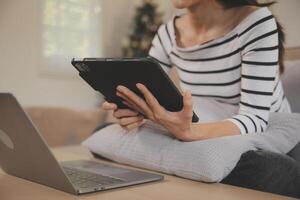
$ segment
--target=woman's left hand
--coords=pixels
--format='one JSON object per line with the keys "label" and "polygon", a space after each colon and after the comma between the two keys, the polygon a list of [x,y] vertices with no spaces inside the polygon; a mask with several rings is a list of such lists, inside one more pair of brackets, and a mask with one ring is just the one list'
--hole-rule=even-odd
{"label": "woman's left hand", "polygon": [[142,84],[138,83],[136,86],[141,92],[144,96],[145,100],[143,99],[127,88],[123,86],[117,86],[117,96],[121,97],[124,101],[123,103],[127,105],[133,109],[143,114],[147,118],[163,126],[178,139],[186,141],[190,141],[193,133],[192,130],[193,103],[191,93],[188,91],[184,93],[183,98],[183,109],[178,112],[172,112],[168,111],[163,107],[159,103],[150,91]]}

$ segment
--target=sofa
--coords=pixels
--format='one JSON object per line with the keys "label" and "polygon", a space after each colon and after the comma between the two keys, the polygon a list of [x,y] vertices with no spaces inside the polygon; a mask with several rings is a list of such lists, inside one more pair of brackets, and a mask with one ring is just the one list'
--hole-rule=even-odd
{"label": "sofa", "polygon": [[78,110],[69,108],[57,107],[26,107],[25,110],[37,128],[51,147],[80,144],[84,140],[91,134],[96,127],[100,125],[104,122],[106,117],[106,113],[102,109],[86,110]]}
{"label": "sofa", "polygon": [[[287,52],[286,60],[285,65],[285,72],[282,76],[284,91],[285,89],[285,94],[290,103],[292,111],[296,113],[300,113],[300,48],[294,48],[292,49],[288,49]],[[289,154],[298,161],[300,162],[300,142]],[[300,131],[299,129],[299,133],[300,135]]]}

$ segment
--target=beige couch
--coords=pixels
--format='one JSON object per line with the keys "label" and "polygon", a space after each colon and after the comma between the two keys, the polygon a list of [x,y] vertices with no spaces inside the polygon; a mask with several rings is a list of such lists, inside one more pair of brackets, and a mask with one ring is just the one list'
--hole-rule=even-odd
{"label": "beige couch", "polygon": [[25,108],[25,110],[32,120],[36,126],[40,131],[47,142],[51,146],[60,146],[67,145],[80,144],[83,140],[87,138],[98,125],[102,124],[106,116],[106,114],[103,110],[99,109],[93,110],[75,110],[66,108],[46,107],[28,107],[30,108]]}

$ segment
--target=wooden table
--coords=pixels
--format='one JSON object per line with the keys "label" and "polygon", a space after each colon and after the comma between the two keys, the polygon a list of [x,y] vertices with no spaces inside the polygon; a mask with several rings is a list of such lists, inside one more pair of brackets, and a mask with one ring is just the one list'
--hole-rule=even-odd
{"label": "wooden table", "polygon": [[[283,199],[292,199],[281,196],[227,185],[219,184],[208,184],[184,179],[169,175],[165,175],[165,180],[161,182],[149,183],[146,184],[111,190],[78,196],[73,195],[38,184],[14,177],[6,174],[0,169],[0,200],[75,200],[79,199],[92,200],[114,200],[118,199],[139,200],[157,200],[164,199],[181,200],[185,199],[190,200],[196,199],[215,200],[213,199],[232,200],[248,200]],[[64,147],[54,148],[53,152],[58,160],[63,161],[81,159],[93,159],[93,157],[85,148],[78,146],[71,146],[69,147]],[[106,161],[97,160],[100,162],[108,162]]]}

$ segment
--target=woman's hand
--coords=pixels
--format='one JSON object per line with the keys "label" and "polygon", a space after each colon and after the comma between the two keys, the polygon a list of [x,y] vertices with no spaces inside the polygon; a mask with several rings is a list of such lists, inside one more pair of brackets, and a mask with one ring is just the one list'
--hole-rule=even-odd
{"label": "woman's hand", "polygon": [[137,87],[145,97],[145,101],[133,92],[127,88],[123,86],[117,86],[117,96],[121,97],[124,101],[124,103],[134,110],[135,110],[141,113],[147,118],[163,126],[178,139],[186,141],[191,141],[193,137],[192,125],[193,107],[192,97],[190,92],[185,92],[183,96],[183,109],[178,112],[171,112],[162,107],[157,100],[149,90],[144,85],[140,83],[136,85]]}
{"label": "woman's hand", "polygon": [[118,118],[118,123],[124,128],[128,130],[131,130],[140,126],[144,123],[144,117],[137,112],[130,109],[118,109],[117,105],[112,103],[108,103],[106,100],[102,105],[102,108],[107,111],[113,111],[113,115],[117,120]]}

